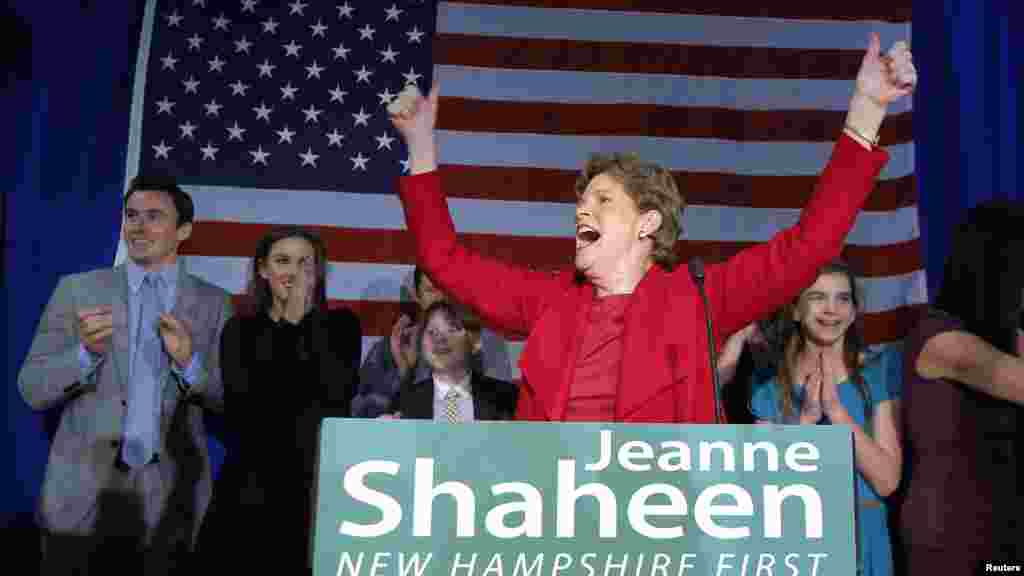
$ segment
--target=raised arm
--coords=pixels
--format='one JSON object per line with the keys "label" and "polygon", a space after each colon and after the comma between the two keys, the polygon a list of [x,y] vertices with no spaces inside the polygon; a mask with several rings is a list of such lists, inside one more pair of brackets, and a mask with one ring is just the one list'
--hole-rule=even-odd
{"label": "raised arm", "polygon": [[545,297],[558,289],[560,281],[550,273],[527,270],[483,257],[459,245],[446,200],[441,191],[441,179],[437,172],[434,126],[437,112],[438,88],[436,84],[427,99],[410,90],[391,109],[393,123],[406,141],[410,154],[410,176],[401,178],[399,191],[405,214],[407,227],[415,239],[418,263],[445,292],[477,311],[487,322],[507,333],[526,334],[541,311]]}
{"label": "raised arm", "polygon": [[721,334],[729,334],[786,303],[813,281],[820,267],[839,255],[843,244],[888,157],[887,153],[874,147],[880,125],[889,103],[910,93],[917,79],[906,45],[898,42],[886,56],[880,55],[878,35],[873,35],[860,69],[843,131],[828,163],[818,181],[813,195],[796,225],[779,233],[768,242],[743,251],[730,261],[708,267],[707,284],[716,324]]}

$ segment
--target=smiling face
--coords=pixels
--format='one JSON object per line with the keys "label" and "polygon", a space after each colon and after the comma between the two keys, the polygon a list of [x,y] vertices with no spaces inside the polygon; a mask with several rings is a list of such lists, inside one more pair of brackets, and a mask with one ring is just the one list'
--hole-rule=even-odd
{"label": "smiling face", "polygon": [[123,235],[126,244],[128,258],[146,270],[155,270],[175,262],[179,245],[188,238],[191,232],[191,223],[178,226],[178,212],[169,194],[162,191],[140,190],[133,191],[125,203]]}
{"label": "smiling face", "polygon": [[856,306],[854,301],[853,290],[849,276],[841,273],[826,273],[820,275],[815,282],[802,293],[794,311],[794,320],[800,323],[804,335],[811,341],[823,347],[842,344],[843,338],[856,318]]}
{"label": "smiling face", "polygon": [[422,345],[422,352],[425,360],[434,373],[459,377],[467,372],[473,347],[473,339],[471,333],[462,322],[452,316],[447,307],[436,307],[431,310],[424,326]]}
{"label": "smiling face", "polygon": [[618,180],[605,172],[592,178],[577,202],[576,215],[576,243],[575,262],[576,268],[589,278],[609,277],[631,262],[640,267],[651,251],[652,241],[650,237],[654,211],[642,214],[633,200]]}
{"label": "smiling face", "polygon": [[292,236],[280,239],[273,243],[266,258],[259,262],[259,274],[269,284],[271,293],[275,302],[282,303],[288,300],[292,286],[295,282],[297,275],[301,272],[305,274],[306,284],[306,291],[309,295],[313,294],[317,284],[316,273],[316,253],[313,244],[304,238]]}

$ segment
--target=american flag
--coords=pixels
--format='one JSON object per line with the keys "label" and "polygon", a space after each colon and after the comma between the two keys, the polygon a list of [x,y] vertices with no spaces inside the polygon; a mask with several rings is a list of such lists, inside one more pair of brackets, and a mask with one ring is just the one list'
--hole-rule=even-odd
{"label": "american flag", "polygon": [[[386,105],[410,81],[427,93],[433,77],[441,82],[439,133],[441,169],[456,226],[464,243],[494,257],[535,267],[556,267],[572,261],[574,177],[590,152],[630,150],[673,169],[688,201],[679,250],[718,261],[795,223],[839,133],[869,31],[880,32],[884,48],[911,35],[909,3],[866,1],[855,3],[626,0],[388,1],[308,2],[149,0],[139,60],[128,171],[173,173],[197,201],[197,225],[184,250],[190,270],[235,293],[243,293],[256,240],[276,223],[316,227],[326,239],[331,263],[327,288],[332,304],[352,307],[362,319],[367,348],[390,330],[415,257],[395,190],[407,153],[387,118]],[[910,101],[892,105],[880,137],[892,157],[848,240],[847,256],[864,277],[864,326],[870,344],[899,341],[913,309],[926,301],[916,202]]]}

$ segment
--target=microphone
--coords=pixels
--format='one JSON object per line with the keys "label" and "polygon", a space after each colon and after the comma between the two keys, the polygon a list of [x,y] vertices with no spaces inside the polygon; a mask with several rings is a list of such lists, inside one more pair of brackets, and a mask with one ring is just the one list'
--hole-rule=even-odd
{"label": "microphone", "polygon": [[721,394],[721,385],[717,367],[717,355],[710,307],[704,286],[705,275],[703,259],[695,257],[689,261],[688,266],[691,277],[697,286],[703,302],[708,336],[709,354],[712,376],[715,413],[715,423],[719,425],[722,421]]}

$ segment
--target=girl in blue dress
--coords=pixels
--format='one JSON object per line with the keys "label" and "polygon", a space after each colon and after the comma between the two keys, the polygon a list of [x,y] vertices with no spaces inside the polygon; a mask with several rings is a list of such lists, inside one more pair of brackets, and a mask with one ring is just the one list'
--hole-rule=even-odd
{"label": "girl in blue dress", "polygon": [[838,260],[823,268],[814,283],[803,291],[797,300],[784,311],[790,319],[783,337],[783,357],[779,363],[776,376],[755,387],[751,400],[751,410],[757,423],[820,425],[838,424],[850,426],[854,435],[859,562],[859,573],[868,576],[889,576],[893,572],[890,539],[885,498],[895,491],[901,480],[902,454],[898,423],[899,384],[902,377],[902,356],[890,349],[867,360],[857,319],[859,300],[856,280],[846,264]]}

